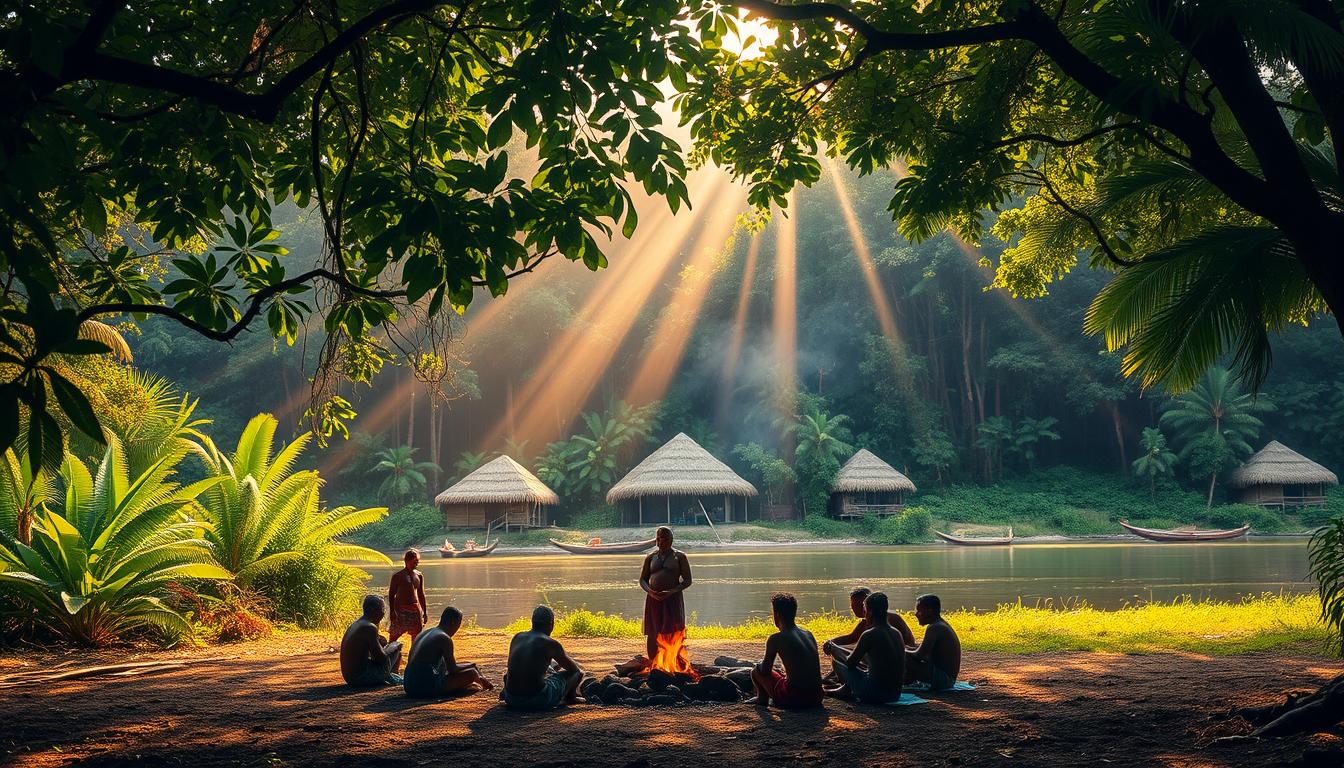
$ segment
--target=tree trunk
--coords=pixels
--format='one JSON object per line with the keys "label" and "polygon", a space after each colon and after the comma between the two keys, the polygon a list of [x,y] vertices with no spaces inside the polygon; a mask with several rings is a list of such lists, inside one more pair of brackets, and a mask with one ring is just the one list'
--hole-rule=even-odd
{"label": "tree trunk", "polygon": [[[1242,718],[1257,728],[1249,734],[1249,738],[1270,737],[1280,737],[1304,733],[1324,732],[1338,725],[1344,717],[1344,675],[1339,675],[1314,692],[1307,694],[1289,693],[1282,704],[1233,710],[1232,716]],[[1248,737],[1226,737],[1229,742],[1241,741]]]}
{"label": "tree trunk", "polygon": [[1210,477],[1210,481],[1206,507],[1206,511],[1211,510],[1212,501],[1213,497],[1216,480],[1216,473],[1212,473]]}
{"label": "tree trunk", "polygon": [[1111,400],[1110,407],[1115,435],[1119,452],[1120,469],[1122,475],[1128,475],[1129,465],[1127,461],[1122,424],[1118,404]]}
{"label": "tree trunk", "polygon": [[407,421],[408,425],[407,440],[406,445],[414,447],[415,404],[415,394],[413,390],[410,394]]}

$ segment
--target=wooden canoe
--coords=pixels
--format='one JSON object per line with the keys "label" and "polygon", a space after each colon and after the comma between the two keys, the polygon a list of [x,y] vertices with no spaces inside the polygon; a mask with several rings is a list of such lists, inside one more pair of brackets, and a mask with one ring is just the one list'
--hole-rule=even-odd
{"label": "wooden canoe", "polygon": [[469,558],[484,557],[490,554],[498,545],[498,540],[489,546],[472,549],[456,549],[450,550],[442,548],[439,551],[442,558]]}
{"label": "wooden canoe", "polygon": [[591,545],[567,543],[549,539],[551,544],[572,554],[586,555],[607,554],[640,553],[656,546],[656,539],[650,539],[646,541]]}
{"label": "wooden canoe", "polygon": [[963,537],[945,533],[938,531],[934,531],[935,535],[952,544],[964,546],[989,546],[1010,544],[1014,541],[1013,528],[1009,527],[1007,536],[999,537]]}
{"label": "wooden canoe", "polygon": [[1131,525],[1122,520],[1118,523],[1128,531],[1145,539],[1162,542],[1193,542],[1225,540],[1239,538],[1245,536],[1251,527],[1249,523],[1235,529],[1221,530],[1175,529],[1167,530],[1149,529]]}

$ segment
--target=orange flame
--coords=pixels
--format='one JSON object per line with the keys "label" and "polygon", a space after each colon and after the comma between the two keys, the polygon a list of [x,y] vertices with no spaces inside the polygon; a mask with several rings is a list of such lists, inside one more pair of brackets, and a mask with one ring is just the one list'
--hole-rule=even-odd
{"label": "orange flame", "polygon": [[650,669],[656,669],[673,674],[687,675],[698,681],[700,676],[691,665],[685,644],[685,629],[673,633],[656,635],[657,651],[650,664]]}

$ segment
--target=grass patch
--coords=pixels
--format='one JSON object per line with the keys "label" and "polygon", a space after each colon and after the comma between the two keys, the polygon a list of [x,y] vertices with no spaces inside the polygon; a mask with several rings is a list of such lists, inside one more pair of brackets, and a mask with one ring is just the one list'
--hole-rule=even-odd
{"label": "grass patch", "polygon": [[[1315,595],[1284,596],[1267,594],[1237,602],[1197,602],[1189,600],[1104,611],[1083,604],[1062,610],[1006,604],[991,612],[956,611],[946,615],[967,650],[1028,653],[1084,651],[1136,654],[1175,652],[1227,655],[1278,649],[1325,655],[1330,654],[1329,634],[1319,618],[1320,605]],[[577,610],[559,614],[554,634],[558,637],[594,637],[632,639],[642,637],[640,621],[600,612]],[[761,618],[734,625],[691,625],[687,637],[702,640],[763,640],[775,631],[773,624]],[[800,623],[821,640],[843,634],[853,627],[854,618],[832,612],[808,616]],[[521,618],[501,630],[512,633],[527,630],[530,621]],[[905,618],[920,634],[912,613]]]}

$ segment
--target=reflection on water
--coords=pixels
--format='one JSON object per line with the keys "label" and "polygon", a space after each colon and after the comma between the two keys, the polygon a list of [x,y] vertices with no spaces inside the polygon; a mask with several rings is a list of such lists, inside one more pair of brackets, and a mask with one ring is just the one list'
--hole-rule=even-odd
{"label": "reflection on water", "polygon": [[[894,605],[908,608],[919,593],[937,592],[947,608],[987,609],[1020,600],[1025,605],[1072,603],[1082,599],[1102,609],[1149,602],[1169,602],[1182,596],[1228,600],[1263,592],[1304,592],[1315,588],[1309,578],[1305,539],[1195,544],[1053,544],[966,548],[942,545],[890,548],[856,547],[813,549],[688,550],[695,582],[686,595],[687,610],[698,623],[736,623],[753,616],[768,616],[768,597],[773,591],[789,590],[798,596],[802,613],[847,609],[848,590],[859,583],[888,592]],[[431,617],[450,601],[485,627],[498,627],[527,614],[541,600],[561,608],[586,608],[635,617],[642,614],[643,594],[636,585],[642,556],[505,555],[502,549],[490,557],[470,560],[440,560],[428,551],[420,567],[426,578]],[[393,568],[371,568],[370,591],[383,591]]]}

